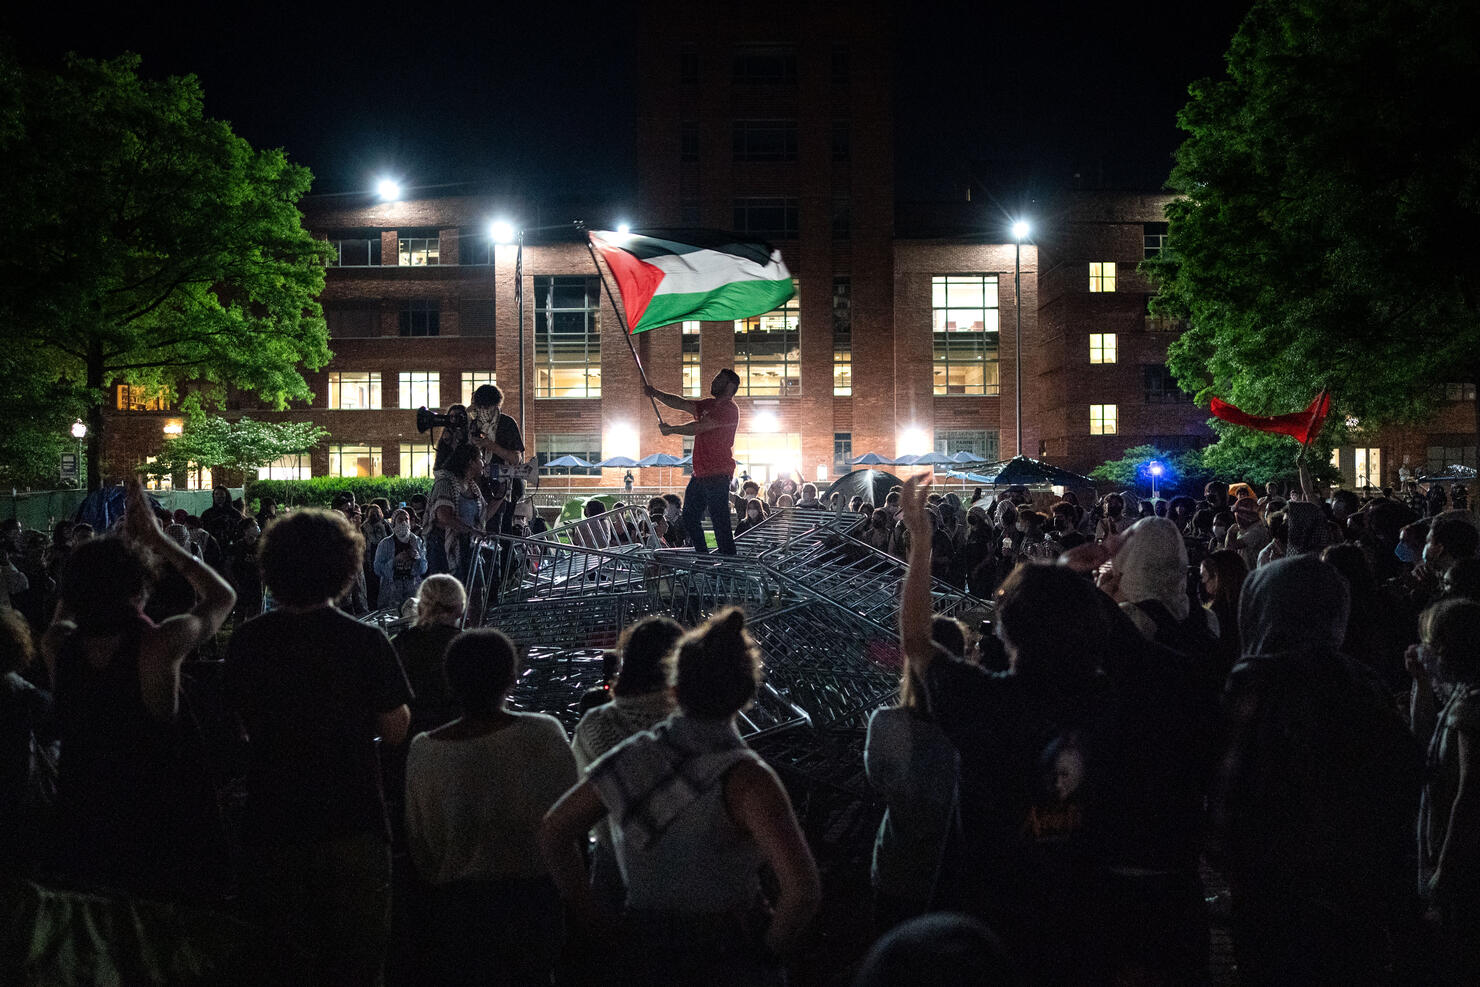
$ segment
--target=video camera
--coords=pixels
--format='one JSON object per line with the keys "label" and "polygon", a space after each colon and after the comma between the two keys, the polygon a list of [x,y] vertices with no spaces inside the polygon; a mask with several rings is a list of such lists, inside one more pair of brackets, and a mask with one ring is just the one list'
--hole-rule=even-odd
{"label": "video camera", "polygon": [[466,428],[469,422],[466,409],[459,405],[454,405],[445,413],[433,411],[425,406],[418,408],[416,414],[416,426],[419,433],[424,433],[433,428],[439,427],[448,428]]}

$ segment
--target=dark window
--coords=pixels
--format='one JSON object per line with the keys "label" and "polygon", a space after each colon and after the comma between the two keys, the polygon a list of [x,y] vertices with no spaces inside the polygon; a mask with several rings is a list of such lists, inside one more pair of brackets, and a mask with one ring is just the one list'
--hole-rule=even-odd
{"label": "dark window", "polygon": [[373,305],[358,305],[346,303],[332,303],[324,306],[324,314],[330,338],[355,338],[379,336],[378,309]]}
{"label": "dark window", "polygon": [[1144,235],[1144,257],[1149,258],[1158,255],[1166,246],[1168,239],[1168,233],[1169,223],[1148,223],[1143,225]]}
{"label": "dark window", "polygon": [[794,161],[797,156],[797,123],[791,120],[735,120],[733,127],[733,152],[735,161]]}
{"label": "dark window", "polygon": [[741,47],[736,52],[733,65],[735,83],[766,85],[794,85],[797,80],[797,61],[795,49],[790,46],[753,45]]}
{"label": "dark window", "polygon": [[831,230],[834,239],[848,239],[851,235],[851,202],[847,192],[834,192],[832,200]]}
{"label": "dark window", "polygon": [[347,267],[374,266],[381,266],[381,243],[379,230],[355,231],[331,235],[328,240],[329,244],[335,248],[335,256],[329,261],[329,266]]}
{"label": "dark window", "polygon": [[733,225],[735,230],[757,236],[781,239],[793,239],[798,236],[799,220],[798,204],[796,198],[738,198],[733,201]]}
{"label": "dark window", "polygon": [[699,126],[697,122],[686,121],[680,124],[680,160],[687,162],[695,162],[699,160],[700,141],[699,136]]}
{"label": "dark window", "polygon": [[850,54],[848,45],[840,43],[832,45],[831,62],[831,80],[834,85],[845,85],[849,84],[850,68]]}
{"label": "dark window", "polygon": [[1476,385],[1472,383],[1457,383],[1446,383],[1435,386],[1435,400],[1451,402],[1467,401],[1472,402],[1476,399]]}
{"label": "dark window", "polygon": [[464,228],[459,231],[458,246],[458,265],[485,266],[492,264],[493,250],[492,239],[487,229]]}
{"label": "dark window", "polygon": [[[601,432],[585,433],[545,433],[540,436],[537,458],[539,466],[544,466],[551,461],[570,455],[592,463],[600,462],[603,458],[601,450]],[[594,466],[590,468],[579,467],[565,468],[556,467],[554,471],[557,475],[601,476],[601,469]]]}
{"label": "dark window", "polygon": [[843,472],[848,469],[847,461],[853,457],[852,445],[850,432],[834,432],[834,454],[835,472]]}
{"label": "dark window", "polygon": [[1183,403],[1191,400],[1191,396],[1179,389],[1173,376],[1165,365],[1143,365],[1143,387],[1145,403],[1157,404],[1164,403]]}
{"label": "dark window", "polygon": [[680,82],[688,84],[698,83],[699,79],[699,57],[696,47],[692,45],[684,45],[680,51],[679,60]]}
{"label": "dark window", "polygon": [[851,334],[851,282],[849,277],[834,277],[833,282],[832,321],[834,333]]}
{"label": "dark window", "polygon": [[459,320],[459,333],[463,336],[480,336],[487,337],[495,335],[495,303],[493,299],[478,299],[464,298],[458,302]]}
{"label": "dark window", "polygon": [[440,335],[440,310],[437,302],[433,300],[412,300],[404,303],[399,314],[399,335],[403,337],[427,337]]}
{"label": "dark window", "polygon": [[1438,434],[1428,436],[1426,467],[1427,474],[1441,474],[1449,467],[1454,465],[1476,468],[1475,437],[1463,434]]}
{"label": "dark window", "polygon": [[849,120],[835,120],[832,125],[831,148],[832,161],[839,162],[849,161],[851,154],[851,129]]}

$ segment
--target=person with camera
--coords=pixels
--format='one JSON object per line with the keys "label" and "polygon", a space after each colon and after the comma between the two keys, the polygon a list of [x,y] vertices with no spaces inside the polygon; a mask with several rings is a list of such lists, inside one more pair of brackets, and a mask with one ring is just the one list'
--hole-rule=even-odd
{"label": "person with camera", "polygon": [[466,584],[471,566],[471,539],[485,532],[488,520],[503,507],[503,499],[491,499],[483,471],[482,454],[476,445],[467,444],[458,447],[449,458],[446,469],[439,471],[428,500],[426,524],[423,531],[427,557],[427,573],[452,573]]}
{"label": "person with camera", "polygon": [[[525,447],[519,424],[510,416],[502,413],[503,393],[495,384],[485,384],[475,389],[469,413],[469,433],[471,440],[484,454],[487,474],[493,485],[491,495],[499,499],[500,506],[489,515],[494,522],[488,530],[504,535],[514,535],[514,508],[525,495],[525,483],[522,478],[511,473],[512,469],[522,466]],[[506,576],[512,560],[511,545],[501,545],[499,571]],[[500,579],[495,585],[503,585]]]}

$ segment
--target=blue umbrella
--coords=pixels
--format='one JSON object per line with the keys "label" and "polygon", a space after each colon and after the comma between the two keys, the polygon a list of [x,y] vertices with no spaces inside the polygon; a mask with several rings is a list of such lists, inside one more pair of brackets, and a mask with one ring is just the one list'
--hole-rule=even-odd
{"label": "blue umbrella", "polygon": [[976,454],[969,452],[963,450],[949,457],[953,463],[960,464],[968,464],[985,463],[989,461]]}
{"label": "blue umbrella", "polygon": [[683,465],[683,461],[679,458],[662,452],[658,452],[649,455],[638,461],[635,465],[642,468],[657,467],[671,467]]}
{"label": "blue umbrella", "polygon": [[633,468],[639,465],[637,461],[625,456],[613,456],[592,465],[602,468]]}
{"label": "blue umbrella", "polygon": [[955,460],[951,456],[941,453],[933,451],[917,457],[913,460],[913,465],[945,465],[954,464]]}
{"label": "blue umbrella", "polygon": [[592,468],[594,464],[583,459],[572,455],[565,455],[545,463],[543,468]]}
{"label": "blue umbrella", "polygon": [[868,466],[885,465],[894,465],[893,460],[872,452],[869,452],[848,461],[850,465]]}
{"label": "blue umbrella", "polygon": [[919,460],[920,456],[916,454],[905,454],[891,461],[893,465],[913,465]]}

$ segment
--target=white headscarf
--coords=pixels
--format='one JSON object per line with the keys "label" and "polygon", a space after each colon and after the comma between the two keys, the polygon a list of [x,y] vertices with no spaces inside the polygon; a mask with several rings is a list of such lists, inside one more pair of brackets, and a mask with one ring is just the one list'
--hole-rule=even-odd
{"label": "white headscarf", "polygon": [[1149,517],[1136,522],[1126,532],[1127,541],[1113,559],[1112,568],[1119,576],[1119,592],[1126,602],[1135,603],[1147,600],[1158,600],[1179,623],[1188,617],[1190,610],[1187,588],[1188,558],[1185,543],[1178,527],[1169,518]]}

